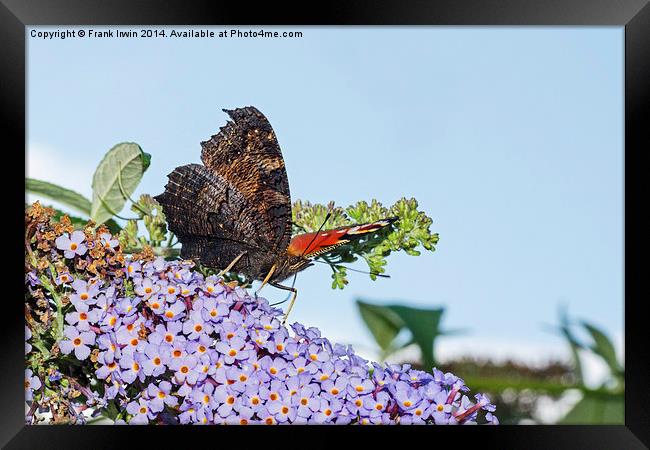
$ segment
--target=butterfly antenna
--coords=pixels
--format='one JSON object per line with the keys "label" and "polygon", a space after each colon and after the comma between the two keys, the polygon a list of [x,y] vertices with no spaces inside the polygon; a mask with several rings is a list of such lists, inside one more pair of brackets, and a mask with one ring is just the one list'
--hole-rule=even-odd
{"label": "butterfly antenna", "polygon": [[[369,275],[374,275],[379,277],[390,278],[390,275],[383,274],[375,272],[370,271],[366,271],[355,269],[347,266],[339,265],[349,271],[361,273]],[[331,264],[327,262],[315,259],[311,261],[316,262],[323,264],[330,265],[331,267]]]}
{"label": "butterfly antenna", "polygon": [[332,213],[331,207],[330,207],[326,216],[323,222],[317,231],[314,235],[314,236],[300,256],[303,257],[311,245],[316,239],[326,223],[329,219],[331,217]]}
{"label": "butterfly antenna", "polygon": [[[284,303],[288,301],[292,294],[290,292],[285,299],[279,302],[273,303],[275,304],[270,304],[271,307],[279,305]],[[295,272],[291,287],[292,289],[294,288],[297,276],[297,272],[296,274]]]}

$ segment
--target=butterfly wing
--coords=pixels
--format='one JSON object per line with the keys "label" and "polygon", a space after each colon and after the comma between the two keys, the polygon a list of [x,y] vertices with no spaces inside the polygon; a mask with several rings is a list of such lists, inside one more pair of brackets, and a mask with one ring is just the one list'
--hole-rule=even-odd
{"label": "butterfly wing", "polygon": [[288,246],[291,230],[291,209],[288,182],[281,153],[271,126],[263,115],[252,106],[227,112],[233,120],[228,122],[217,135],[202,144],[202,160],[205,165],[193,164],[179,167],[169,174],[165,192],[154,198],[162,205],[171,231],[175,233],[182,244],[181,256],[185,258],[197,258],[206,265],[223,268],[245,249],[251,257],[241,261],[235,268],[242,273],[251,272],[244,267],[245,261],[255,260]]}
{"label": "butterfly wing", "polygon": [[369,223],[351,226],[340,227],[336,229],[327,230],[317,233],[307,233],[295,236],[291,241],[288,248],[288,253],[293,256],[303,256],[306,258],[312,258],[329,252],[342,245],[366,235],[376,232],[394,223],[398,218],[393,217]]}
{"label": "butterfly wing", "polygon": [[[249,239],[263,242],[266,248],[285,251],[291,237],[291,206],[289,186],[283,158],[274,132],[266,117],[254,107],[246,107],[233,110],[224,110],[232,119],[220,131],[209,140],[201,143],[202,149],[201,158],[205,166],[228,182],[231,191],[235,191],[245,199],[245,206],[258,217],[242,230]],[[218,219],[225,223],[240,219],[236,216],[219,215]]]}

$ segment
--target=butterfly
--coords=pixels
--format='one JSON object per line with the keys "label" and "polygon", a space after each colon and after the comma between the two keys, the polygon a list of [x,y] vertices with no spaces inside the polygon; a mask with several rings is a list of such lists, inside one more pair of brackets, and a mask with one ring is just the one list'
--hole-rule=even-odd
{"label": "butterfly", "polygon": [[180,257],[199,261],[204,266],[222,269],[221,274],[234,271],[255,280],[262,280],[262,287],[267,283],[277,288],[292,291],[293,296],[284,318],[285,323],[296,297],[297,289],[278,283],[314,264],[312,260],[356,239],[387,227],[397,220],[395,216],[374,222],[303,234],[292,237],[291,199],[285,165],[276,136],[267,118],[254,106],[230,110],[224,109],[231,119],[210,139],[201,143],[201,164],[189,164],[175,168],[169,175],[164,192],[154,198],[161,204],[170,229],[182,244]]}

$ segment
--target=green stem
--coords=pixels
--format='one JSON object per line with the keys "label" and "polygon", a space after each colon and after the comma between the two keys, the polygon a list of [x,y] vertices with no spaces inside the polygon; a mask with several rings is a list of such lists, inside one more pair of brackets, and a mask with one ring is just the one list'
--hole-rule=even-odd
{"label": "green stem", "polygon": [[[60,340],[63,336],[64,317],[62,312],[63,306],[62,302],[61,297],[54,287],[52,285],[50,281],[46,275],[42,274],[39,278],[44,288],[49,292],[53,299],[56,305],[57,311],[55,322],[56,326],[55,331],[55,337],[54,335],[56,341]],[[56,271],[54,267],[50,263],[50,268],[53,272],[53,276],[56,277]]]}
{"label": "green stem", "polygon": [[169,233],[169,237],[166,246],[170,248],[173,246],[171,244],[174,237],[175,237],[174,233],[170,231]]}
{"label": "green stem", "polygon": [[128,218],[121,216],[115,212],[114,211],[105,201],[102,196],[98,196],[99,199],[102,204],[113,216],[127,221],[129,220],[133,220],[135,221],[140,220],[142,219],[138,217],[134,218]]}
{"label": "green stem", "polygon": [[122,195],[125,200],[127,200],[131,201],[132,205],[141,212],[145,215],[150,215],[150,213],[139,206],[140,205],[129,196],[126,192],[122,184],[121,175],[121,171],[122,167],[121,165],[121,161],[118,160],[119,169],[117,175],[118,186]]}

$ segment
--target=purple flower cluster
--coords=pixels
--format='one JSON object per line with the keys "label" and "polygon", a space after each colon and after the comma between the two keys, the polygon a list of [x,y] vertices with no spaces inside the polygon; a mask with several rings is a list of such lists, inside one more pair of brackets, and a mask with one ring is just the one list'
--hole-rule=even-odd
{"label": "purple flower cluster", "polygon": [[[292,325],[293,334],[281,324],[282,310],[271,307],[265,298],[251,296],[242,288],[229,286],[215,276],[203,277],[189,261],[167,262],[160,258],[150,262],[126,261],[126,276],[107,283],[98,278],[60,280],[68,290],[71,306],[65,316],[64,338],[58,342],[61,352],[93,365],[94,375],[100,382],[92,386],[88,405],[103,407],[116,402],[124,413],[118,420],[124,419],[131,424],[165,423],[198,424],[350,424],[465,424],[478,422],[480,410],[482,422],[498,423],[488,398],[478,393],[472,402],[465,394],[468,390],[460,378],[434,369],[432,373],[412,369],[409,365],[378,365],[355,355],[352,348],[330,343],[316,328],[307,328],[297,322]],[[68,258],[83,250],[81,240],[75,234],[60,243]]]}

